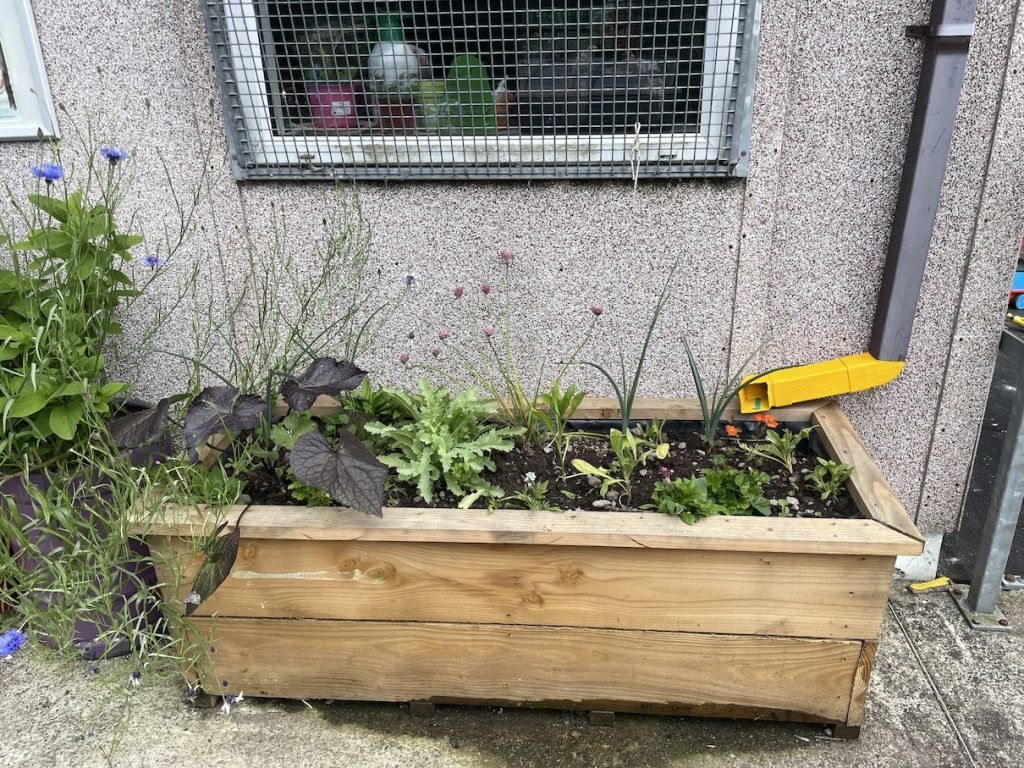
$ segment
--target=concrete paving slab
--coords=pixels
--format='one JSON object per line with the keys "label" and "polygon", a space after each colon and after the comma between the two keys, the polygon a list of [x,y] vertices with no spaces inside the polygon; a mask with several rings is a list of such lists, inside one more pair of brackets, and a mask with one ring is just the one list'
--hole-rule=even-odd
{"label": "concrete paving slab", "polygon": [[[822,727],[798,724],[619,715],[611,728],[592,726],[585,713],[440,706],[433,718],[414,719],[403,705],[312,701],[246,700],[226,716],[219,710],[193,710],[181,702],[182,687],[175,680],[146,680],[138,691],[127,685],[131,667],[124,661],[104,663],[96,676],[85,663],[52,662],[37,651],[19,653],[0,670],[0,766],[82,768],[107,765],[105,755],[120,732],[110,763],[117,766],[173,767],[333,766],[355,764],[363,768],[404,767],[565,768],[708,768],[756,766],[765,768],[863,766],[913,768],[959,768],[963,766],[1013,765],[1022,707],[1014,698],[1022,686],[1021,631],[1001,636],[967,634],[949,597],[938,593],[912,599],[901,584],[894,584],[892,598],[895,614],[887,614],[861,738],[854,743],[830,738]],[[1005,609],[1024,628],[1024,595],[1011,595]],[[935,692],[946,702],[953,726]]]}
{"label": "concrete paving slab", "polygon": [[947,593],[932,593],[915,597],[903,592],[894,591],[891,603],[934,681],[951,719],[978,766],[1014,766],[1024,764],[1024,647],[1024,592],[1003,592],[998,605],[1010,621],[1012,629],[1009,633],[980,632],[970,629]]}

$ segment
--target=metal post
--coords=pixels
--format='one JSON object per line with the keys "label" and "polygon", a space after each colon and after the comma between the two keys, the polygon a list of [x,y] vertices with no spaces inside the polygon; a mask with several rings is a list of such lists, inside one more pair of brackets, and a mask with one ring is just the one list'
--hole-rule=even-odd
{"label": "metal post", "polygon": [[[969,592],[965,597],[961,591],[954,594],[957,604],[972,628],[980,630],[1010,631],[1009,623],[997,607],[997,601],[1024,497],[1024,381],[1019,381],[995,478],[993,499],[986,518]],[[1024,371],[1024,335],[1014,330],[1004,329],[1000,344],[1000,353],[1007,355],[1015,369]]]}
{"label": "metal post", "polygon": [[976,10],[974,0],[934,0],[929,26],[908,28],[908,35],[924,37],[926,43],[905,160],[869,348],[877,360],[904,361],[907,352],[930,244],[949,152]]}

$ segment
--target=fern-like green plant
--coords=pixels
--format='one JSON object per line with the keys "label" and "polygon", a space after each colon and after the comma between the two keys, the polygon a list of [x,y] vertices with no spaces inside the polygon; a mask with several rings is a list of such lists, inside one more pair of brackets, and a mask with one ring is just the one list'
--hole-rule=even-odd
{"label": "fern-like green plant", "polygon": [[800,443],[808,437],[812,431],[814,427],[807,427],[795,433],[788,429],[784,429],[781,434],[775,430],[769,429],[766,433],[764,442],[750,446],[744,445],[750,457],[757,457],[769,460],[780,465],[791,475],[794,470],[794,464],[795,452]]}
{"label": "fern-like green plant", "polygon": [[408,410],[413,419],[397,426],[374,422],[365,426],[366,431],[381,438],[381,444],[387,452],[378,457],[381,462],[396,471],[398,481],[414,487],[418,498],[429,504],[442,487],[459,499],[459,508],[467,508],[481,497],[499,498],[505,495],[501,488],[486,480],[483,473],[496,469],[490,454],[496,451],[507,452],[514,447],[514,438],[525,433],[522,427],[494,427],[486,421],[496,413],[496,401],[478,398],[475,389],[469,389],[452,396],[446,389],[434,387],[424,380],[418,382],[419,394],[408,397]]}

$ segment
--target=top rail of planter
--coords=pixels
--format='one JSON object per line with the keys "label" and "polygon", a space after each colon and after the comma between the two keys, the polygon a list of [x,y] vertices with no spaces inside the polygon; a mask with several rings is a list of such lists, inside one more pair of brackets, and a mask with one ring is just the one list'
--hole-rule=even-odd
{"label": "top rail of planter", "polygon": [[[924,540],[837,403],[820,401],[772,411],[779,420],[814,423],[832,456],[854,467],[848,487],[864,517],[855,519],[732,517],[707,518],[690,527],[670,516],[655,513],[596,510],[548,511],[498,510],[490,514],[477,510],[426,508],[385,508],[383,518],[374,518],[342,507],[250,506],[243,522],[245,539],[281,539],[389,541],[580,546],[896,556],[920,554]],[[239,506],[218,510],[202,505],[191,507],[168,505],[135,529],[147,536],[201,536],[210,534],[218,521],[234,522],[245,507]],[[699,403],[692,399],[638,399],[634,417],[691,420],[700,419]],[[587,398],[576,412],[577,419],[618,419],[617,401],[607,398]],[[312,408],[315,415],[327,415],[338,410],[337,402],[321,397]],[[733,406],[724,417],[734,421],[750,419]]]}

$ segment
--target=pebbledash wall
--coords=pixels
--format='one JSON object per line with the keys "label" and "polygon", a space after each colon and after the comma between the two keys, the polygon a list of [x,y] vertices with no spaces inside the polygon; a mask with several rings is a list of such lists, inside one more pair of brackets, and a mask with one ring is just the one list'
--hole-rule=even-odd
{"label": "pebbledash wall", "polygon": [[[498,278],[497,249],[513,248],[515,304],[528,361],[557,360],[577,337],[592,300],[607,307],[590,357],[610,364],[619,343],[635,340],[665,274],[676,259],[682,262],[643,383],[645,395],[692,395],[680,338],[690,336],[706,371],[736,364],[765,340],[761,367],[811,362],[866,350],[921,60],[922,42],[905,37],[905,26],[928,20],[928,1],[765,0],[748,179],[631,184],[627,182],[361,184],[361,200],[375,227],[373,265],[387,284],[409,269],[423,277],[417,292],[364,363],[380,381],[412,385],[418,373],[397,363],[411,329],[431,337],[452,288]],[[955,528],[991,375],[1024,215],[1024,25],[1017,0],[981,0],[939,213],[905,372],[885,388],[841,399],[896,490],[926,532]],[[193,259],[202,261],[204,278],[220,286],[241,275],[247,237],[258,244],[271,238],[275,214],[287,221],[288,248],[303,262],[314,258],[335,193],[331,183],[235,183],[228,169],[220,105],[208,42],[196,0],[34,0],[34,8],[48,75],[66,136],[72,120],[97,122],[101,139],[138,148],[134,203],[142,229],[156,237],[172,206],[157,155],[182,187],[197,182],[205,145],[214,147],[197,232],[157,287],[170,293]],[[0,143],[0,178],[16,191],[31,184],[27,171],[38,151],[32,144]],[[164,358],[152,358],[142,372],[141,390],[150,397],[175,388],[183,374]],[[179,349],[189,334],[190,312],[183,310],[160,331],[160,344]],[[600,381],[580,370],[580,378],[593,394],[606,394]],[[425,355],[430,341],[417,342],[413,355]]]}

